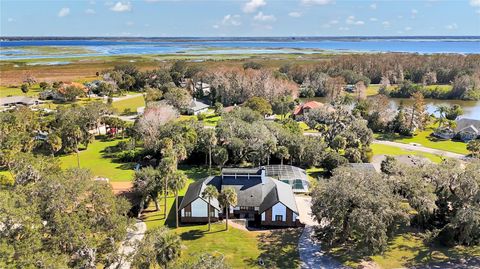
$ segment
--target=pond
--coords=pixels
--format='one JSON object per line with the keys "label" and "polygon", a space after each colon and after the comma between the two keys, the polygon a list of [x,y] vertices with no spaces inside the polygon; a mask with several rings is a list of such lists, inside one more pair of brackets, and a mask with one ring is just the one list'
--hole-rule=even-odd
{"label": "pond", "polygon": [[[427,107],[427,111],[431,114],[438,115],[435,111],[438,106],[442,104],[448,105],[452,105],[456,104],[461,106],[463,108],[464,114],[460,117],[480,120],[480,101],[474,101],[452,100],[425,99]],[[412,100],[405,98],[390,98],[390,107],[395,111],[402,101],[406,105],[412,104]],[[327,102],[325,97],[316,97],[312,98],[300,98],[304,101],[308,101],[313,100],[321,102]]]}

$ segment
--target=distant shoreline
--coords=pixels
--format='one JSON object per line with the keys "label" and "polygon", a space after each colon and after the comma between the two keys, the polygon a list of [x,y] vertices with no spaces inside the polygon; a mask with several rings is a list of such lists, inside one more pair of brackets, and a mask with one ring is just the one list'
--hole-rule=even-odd
{"label": "distant shoreline", "polygon": [[6,42],[11,41],[24,41],[47,40],[89,40],[98,41],[102,40],[111,41],[127,41],[160,42],[164,41],[171,42],[190,42],[207,41],[211,42],[218,41],[238,41],[236,42],[247,41],[285,42],[314,41],[363,41],[367,40],[371,41],[376,40],[428,40],[451,41],[460,40],[465,41],[480,42],[480,36],[320,36],[270,37],[125,37],[119,36],[115,37],[111,37],[93,36],[95,37],[81,36],[0,36],[0,41]]}

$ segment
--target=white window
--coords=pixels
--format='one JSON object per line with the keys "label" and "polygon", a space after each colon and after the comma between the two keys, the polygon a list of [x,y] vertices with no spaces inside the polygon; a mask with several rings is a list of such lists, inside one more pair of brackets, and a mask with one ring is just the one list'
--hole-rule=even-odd
{"label": "white window", "polygon": [[281,215],[275,215],[275,221],[283,221],[283,216]]}

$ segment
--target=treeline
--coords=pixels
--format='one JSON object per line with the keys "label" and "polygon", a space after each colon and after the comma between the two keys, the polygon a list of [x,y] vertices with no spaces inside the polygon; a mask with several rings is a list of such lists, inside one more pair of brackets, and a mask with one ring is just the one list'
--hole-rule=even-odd
{"label": "treeline", "polygon": [[[391,97],[401,97],[408,98],[415,92],[420,92],[429,98],[476,100],[480,99],[480,88],[479,84],[480,70],[480,55],[426,55],[404,54],[374,54],[360,55],[341,55],[322,60],[321,64],[287,64],[280,67],[279,71],[298,84],[306,86],[305,90],[312,90],[316,96],[326,96],[327,82],[332,78],[342,79],[345,84],[355,84],[361,80],[365,85],[374,84],[380,84],[386,89],[389,85],[402,84],[393,91]],[[440,84],[453,86],[452,91],[444,92],[423,90],[422,86],[414,86],[417,84],[426,85]],[[408,84],[407,90],[402,83]],[[386,91],[383,93],[391,93]]]}
{"label": "treeline", "polygon": [[335,170],[332,177],[319,183],[312,193],[313,202],[312,211],[318,221],[329,224],[319,229],[318,235],[325,243],[335,247],[341,247],[349,251],[366,255],[382,253],[387,247],[390,240],[407,227],[415,228],[427,242],[450,247],[457,245],[472,246],[480,244],[479,192],[480,180],[480,163],[476,161],[463,165],[456,161],[449,160],[439,164],[429,164],[413,167],[397,163],[394,157],[388,157],[381,165],[382,173],[371,172],[350,168],[342,168]]}

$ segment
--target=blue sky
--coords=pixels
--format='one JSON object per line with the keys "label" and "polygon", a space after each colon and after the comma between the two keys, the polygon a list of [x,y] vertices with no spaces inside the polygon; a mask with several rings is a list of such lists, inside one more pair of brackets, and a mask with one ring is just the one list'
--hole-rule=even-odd
{"label": "blue sky", "polygon": [[380,0],[375,1],[365,0],[179,0],[139,0],[131,1],[79,0],[74,1],[42,0],[0,0],[0,36],[7,36],[234,36],[358,36],[381,35],[480,35],[480,0],[418,0],[414,1]]}

